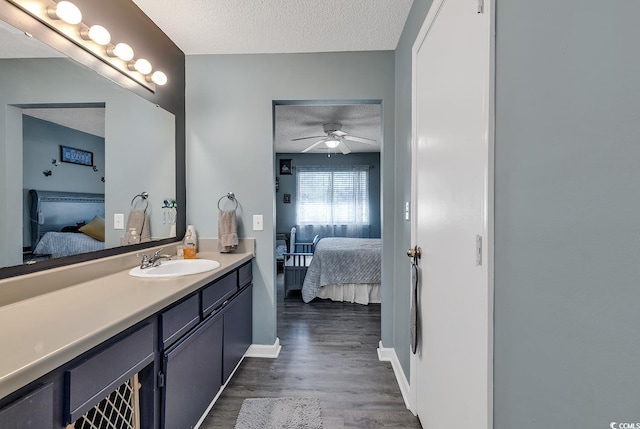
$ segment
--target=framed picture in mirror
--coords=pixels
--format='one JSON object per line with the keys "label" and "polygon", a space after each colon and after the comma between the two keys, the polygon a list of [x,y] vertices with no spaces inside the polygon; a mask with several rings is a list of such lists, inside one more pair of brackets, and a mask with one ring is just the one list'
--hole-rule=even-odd
{"label": "framed picture in mirror", "polygon": [[87,166],[93,166],[93,153],[89,151],[84,150],[61,145],[60,146],[60,158],[61,162],[71,163],[76,164]]}

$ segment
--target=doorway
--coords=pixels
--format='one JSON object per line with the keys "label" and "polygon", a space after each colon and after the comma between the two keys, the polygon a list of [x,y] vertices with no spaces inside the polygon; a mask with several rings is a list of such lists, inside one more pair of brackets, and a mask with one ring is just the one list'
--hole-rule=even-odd
{"label": "doorway", "polygon": [[[312,101],[276,101],[273,106],[274,134],[276,233],[276,275],[282,273],[282,262],[277,259],[283,248],[291,250],[291,230],[296,227],[295,242],[312,242],[315,237],[345,236],[367,238],[382,238],[381,209],[381,183],[383,135],[382,130],[382,104],[380,100],[316,100]],[[298,209],[303,202],[297,192],[300,169],[313,168],[331,173],[332,169],[356,168],[367,167],[367,189],[357,192],[366,192],[367,204],[366,219],[324,219],[320,223],[299,214]],[[342,137],[337,144],[327,141],[334,133]],[[334,210],[320,208],[317,213],[328,213]],[[298,299],[294,291],[285,296]]]}

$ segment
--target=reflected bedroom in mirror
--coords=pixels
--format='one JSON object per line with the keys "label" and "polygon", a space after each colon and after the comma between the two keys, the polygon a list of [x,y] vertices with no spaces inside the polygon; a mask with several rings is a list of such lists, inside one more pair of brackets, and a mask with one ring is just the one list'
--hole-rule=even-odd
{"label": "reflected bedroom in mirror", "polygon": [[58,52],[0,20],[0,164],[0,197],[2,201],[0,235],[0,269],[25,264],[31,265],[70,256],[175,236],[176,211],[175,126],[174,115]]}

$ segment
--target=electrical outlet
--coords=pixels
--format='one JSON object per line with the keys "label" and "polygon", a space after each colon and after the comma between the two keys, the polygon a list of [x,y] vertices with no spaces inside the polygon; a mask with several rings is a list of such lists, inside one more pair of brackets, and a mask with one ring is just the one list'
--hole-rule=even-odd
{"label": "electrical outlet", "polygon": [[119,213],[115,213],[117,214],[114,214],[114,229],[119,230],[123,230],[124,228],[124,214]]}
{"label": "electrical outlet", "polygon": [[264,227],[263,226],[263,215],[253,215],[253,230],[256,231],[262,231]]}

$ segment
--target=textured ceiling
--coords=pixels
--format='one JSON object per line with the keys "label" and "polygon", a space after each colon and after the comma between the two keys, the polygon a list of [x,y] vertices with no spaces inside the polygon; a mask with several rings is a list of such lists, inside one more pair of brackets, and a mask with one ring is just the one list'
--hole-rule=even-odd
{"label": "textured ceiling", "polygon": [[[299,141],[292,141],[292,139],[311,136],[324,136],[323,123],[338,123],[342,125],[342,130],[349,135],[376,140],[374,145],[348,141],[346,142],[351,152],[380,152],[382,140],[381,121],[381,104],[359,104],[357,105],[277,105],[275,116],[275,153],[298,153],[324,137]],[[317,146],[308,153],[329,153],[326,145],[322,144]]]}
{"label": "textured ceiling", "polygon": [[413,0],[192,0],[188,1],[162,0],[133,0],[176,44],[186,55],[197,54],[291,53],[387,50],[395,50]]}

